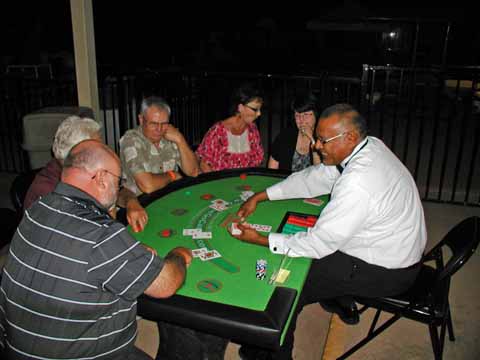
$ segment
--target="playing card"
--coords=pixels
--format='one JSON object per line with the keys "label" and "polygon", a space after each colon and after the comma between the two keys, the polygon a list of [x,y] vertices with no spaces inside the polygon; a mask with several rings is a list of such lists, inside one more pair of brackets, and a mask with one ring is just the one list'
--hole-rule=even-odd
{"label": "playing card", "polygon": [[190,229],[187,228],[183,229],[183,235],[186,236],[190,236],[194,235],[194,234],[202,231],[202,229],[194,228],[196,229]]}
{"label": "playing card", "polygon": [[245,201],[249,199],[250,197],[254,195],[254,192],[252,191],[242,191],[240,197],[243,201]]}
{"label": "playing card", "polygon": [[309,204],[316,206],[321,206],[323,203],[323,201],[319,199],[313,198],[306,198],[308,199],[304,199],[303,202]]}
{"label": "playing card", "polygon": [[200,256],[199,256],[202,261],[208,261],[217,258],[221,257],[220,253],[216,250],[211,250],[200,254]]}
{"label": "playing card", "polygon": [[270,225],[254,224],[249,224],[250,226],[251,227],[257,231],[264,232],[269,232],[271,231],[271,227]]}
{"label": "playing card", "polygon": [[195,259],[196,258],[200,257],[200,255],[208,251],[208,249],[204,247],[202,248],[194,249],[190,250],[192,251],[192,255]]}
{"label": "playing card", "polygon": [[227,210],[228,208],[227,206],[220,204],[214,203],[209,206],[209,207],[219,212]]}
{"label": "playing card", "polygon": [[193,234],[192,238],[195,239],[211,239],[212,237],[212,233],[210,232],[203,232],[201,231],[194,234]]}
{"label": "playing card", "polygon": [[214,204],[225,206],[228,206],[229,204],[228,202],[222,199],[214,199],[216,200],[212,200],[211,203]]}
{"label": "playing card", "polygon": [[242,232],[238,227],[236,222],[232,222],[231,225],[231,233],[234,235],[238,235],[242,234]]}

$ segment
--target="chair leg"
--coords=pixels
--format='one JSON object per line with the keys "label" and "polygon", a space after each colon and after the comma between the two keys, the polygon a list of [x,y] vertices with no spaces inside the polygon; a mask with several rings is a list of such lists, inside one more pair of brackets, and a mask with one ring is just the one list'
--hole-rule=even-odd
{"label": "chair leg", "polygon": [[454,331],[453,329],[453,325],[452,321],[450,307],[448,303],[447,325],[448,329],[449,339],[451,341],[455,341]]}
{"label": "chair leg", "polygon": [[338,358],[336,360],[341,360],[345,359],[354,353],[385,330],[398,320],[400,317],[400,315],[394,315],[375,330],[374,329],[376,323],[382,310],[377,310],[371,326],[367,336]]}
{"label": "chair leg", "polygon": [[430,335],[431,339],[434,356],[435,360],[442,360],[442,353],[443,353],[442,349],[438,335],[437,326],[432,324],[429,324]]}

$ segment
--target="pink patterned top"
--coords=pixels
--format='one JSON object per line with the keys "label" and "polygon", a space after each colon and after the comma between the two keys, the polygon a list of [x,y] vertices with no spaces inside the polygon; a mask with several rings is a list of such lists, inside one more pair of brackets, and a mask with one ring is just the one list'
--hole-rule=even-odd
{"label": "pink patterned top", "polygon": [[204,137],[196,152],[199,158],[210,165],[213,171],[228,169],[250,167],[256,167],[262,164],[264,153],[259,132],[255,124],[252,123],[247,126],[248,136],[248,140],[250,147],[250,151],[243,153],[232,153],[228,152],[228,139],[227,130],[221,121],[214,124],[209,130]]}

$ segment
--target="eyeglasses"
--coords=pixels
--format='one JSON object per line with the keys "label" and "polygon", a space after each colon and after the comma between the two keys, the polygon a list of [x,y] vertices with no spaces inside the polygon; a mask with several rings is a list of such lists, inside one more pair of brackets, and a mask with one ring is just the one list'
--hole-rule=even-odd
{"label": "eyeglasses", "polygon": [[146,126],[153,129],[156,128],[162,128],[164,126],[170,124],[167,122],[160,123],[158,122],[146,122]]}
{"label": "eyeglasses", "polygon": [[297,118],[303,118],[307,117],[314,116],[314,115],[313,111],[306,111],[308,112],[304,112],[298,113],[300,112],[294,112],[294,117]]}
{"label": "eyeglasses", "polygon": [[318,138],[317,141],[318,141],[323,145],[324,145],[334,140],[343,136],[348,133],[348,130],[337,135],[326,139]]}
{"label": "eyeglasses", "polygon": [[255,112],[255,113],[259,113],[261,110],[261,108],[255,108],[246,104],[243,105],[245,106]]}
{"label": "eyeglasses", "polygon": [[[121,176],[117,175],[110,171],[105,169],[100,169],[97,171],[104,171],[109,174],[113,176],[118,179],[119,184],[122,178]],[[97,173],[95,173],[91,178],[92,180],[96,178]]]}

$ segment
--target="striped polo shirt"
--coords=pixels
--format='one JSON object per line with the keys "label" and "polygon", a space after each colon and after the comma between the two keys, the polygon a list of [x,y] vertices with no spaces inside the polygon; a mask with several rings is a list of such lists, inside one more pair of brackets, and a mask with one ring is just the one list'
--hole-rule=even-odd
{"label": "striped polo shirt", "polygon": [[12,241],[8,260],[3,272],[0,290],[0,322],[9,358],[22,359],[30,358],[41,359],[100,359],[119,358],[133,346],[137,331],[136,322],[136,300],[158,275],[163,265],[163,260],[148,251],[130,235],[124,226],[111,218],[103,207],[87,194],[78,189],[60,182],[54,192],[42,198],[26,211]]}

